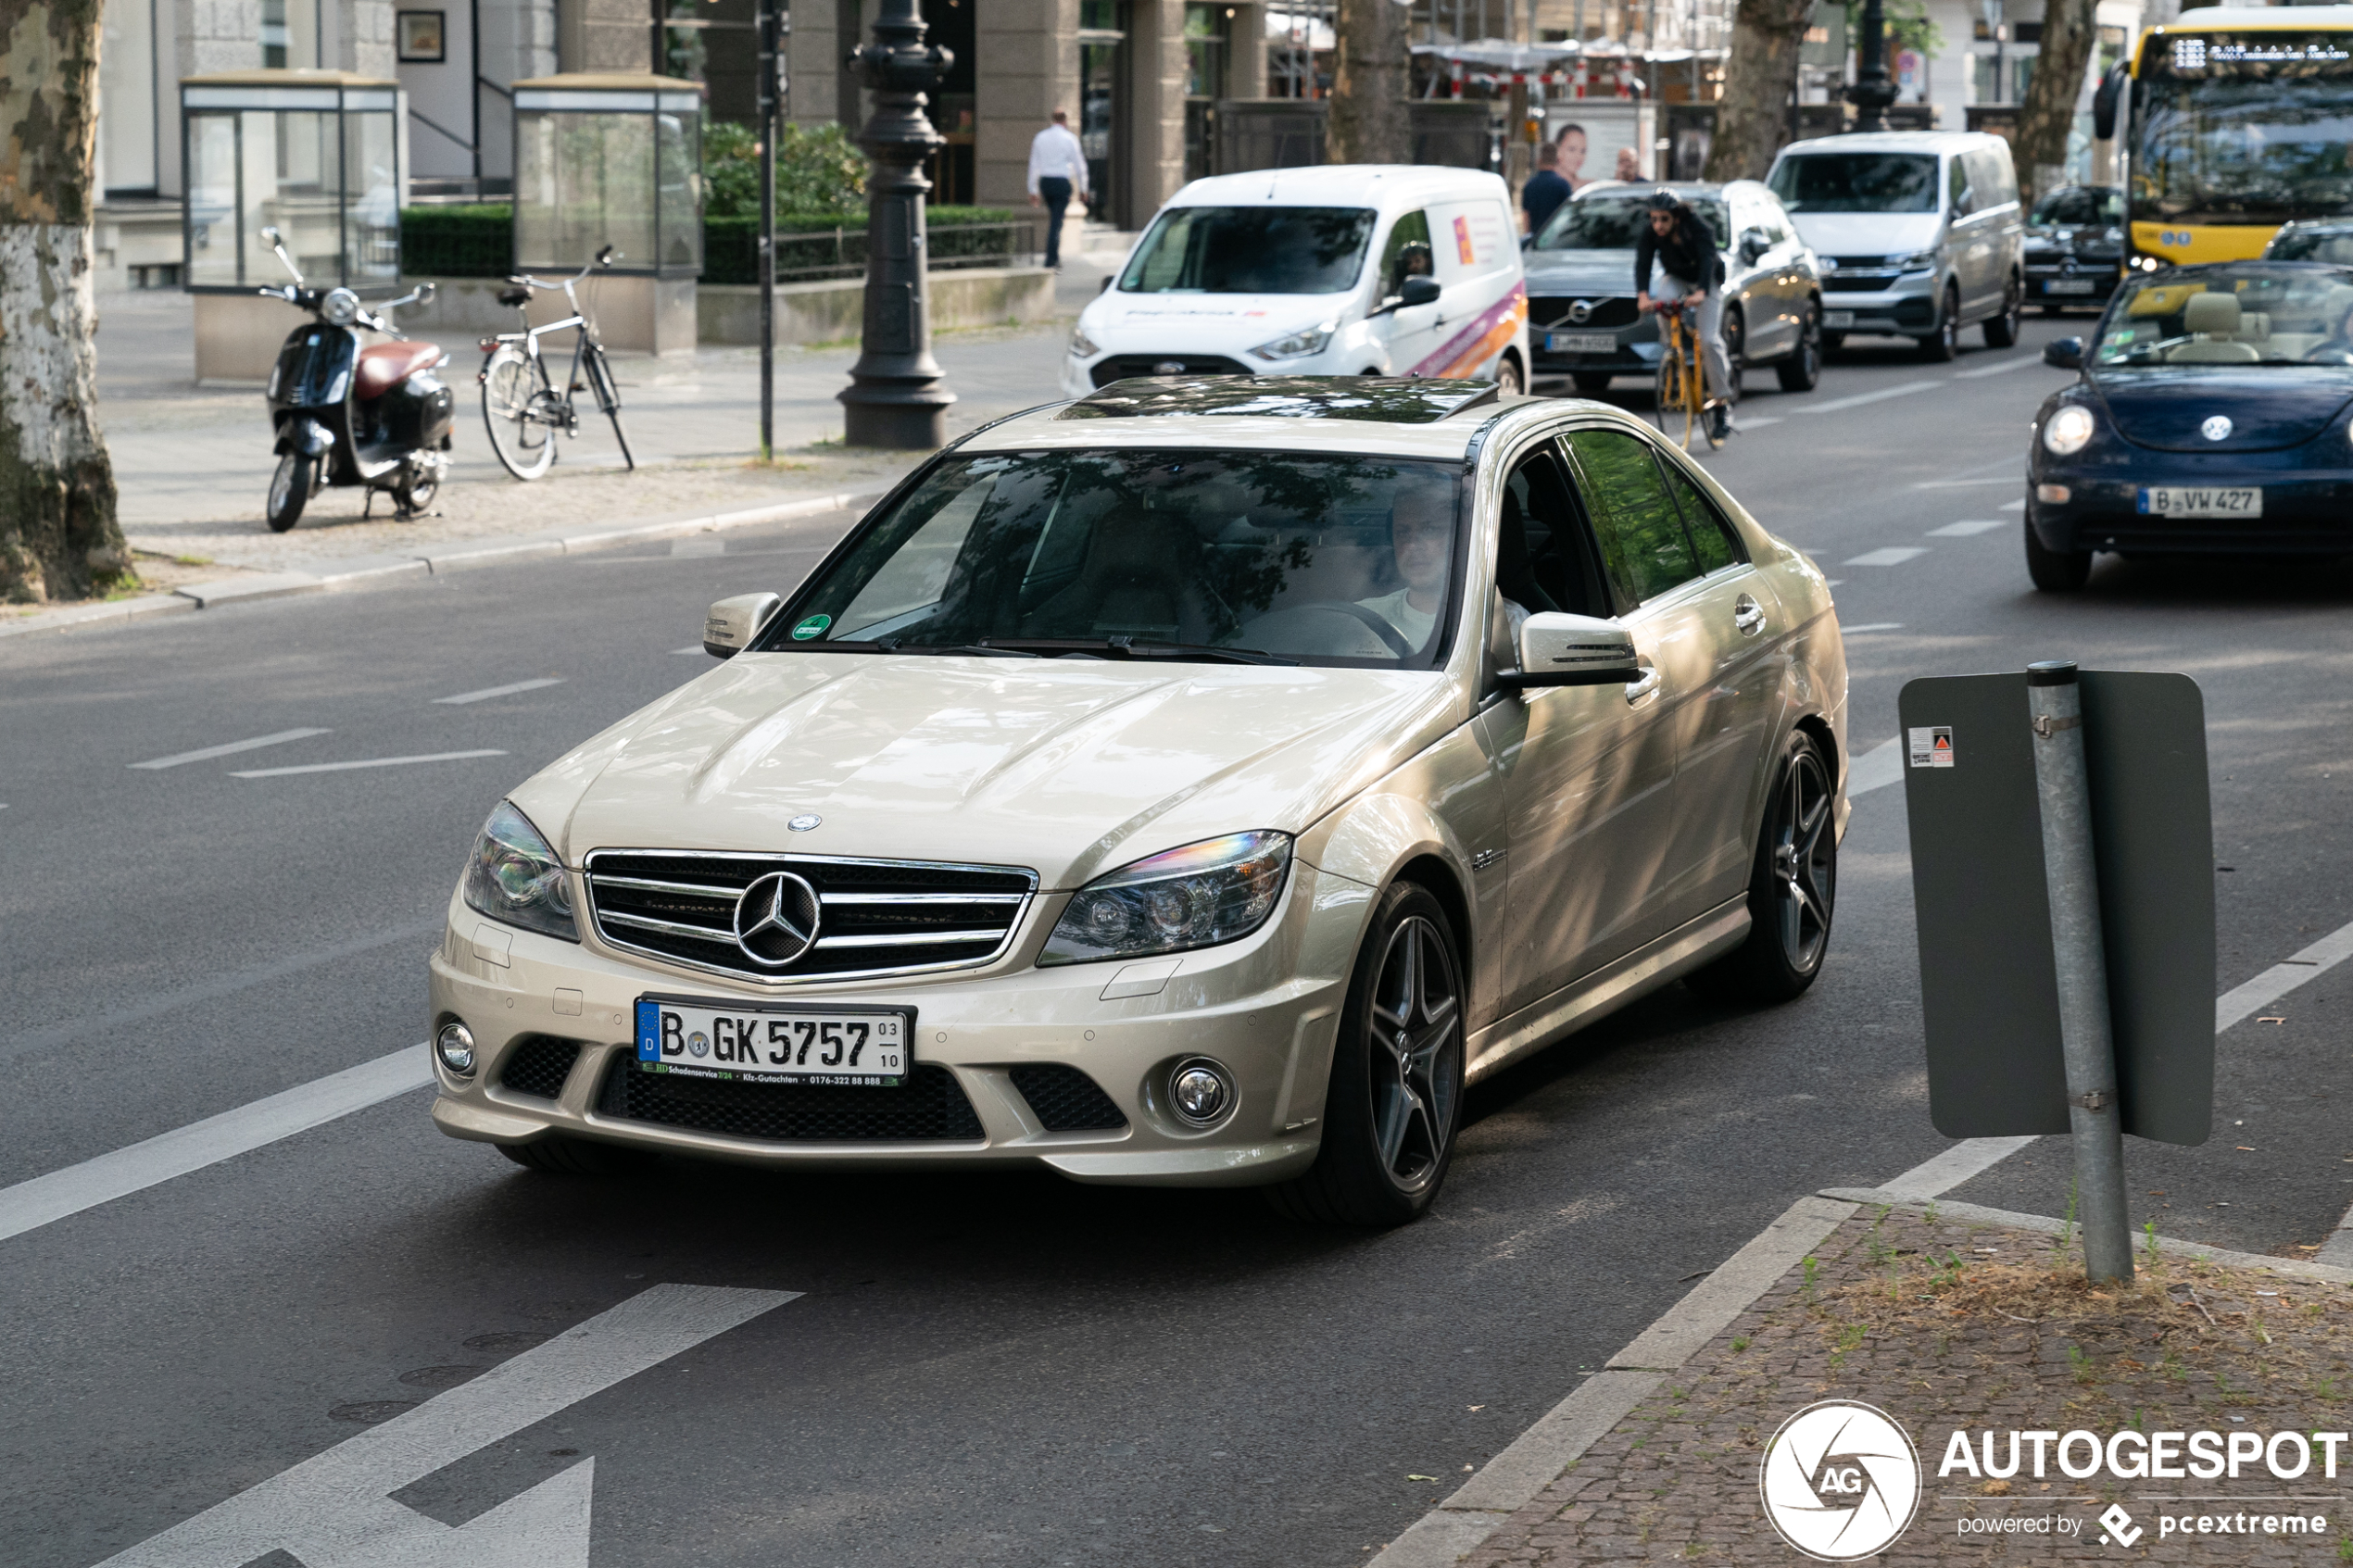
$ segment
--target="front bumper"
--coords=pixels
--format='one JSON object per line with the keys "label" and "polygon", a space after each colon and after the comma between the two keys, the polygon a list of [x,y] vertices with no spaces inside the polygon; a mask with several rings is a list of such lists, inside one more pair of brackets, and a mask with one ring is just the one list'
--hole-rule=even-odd
{"label": "front bumper", "polygon": [[1934,272],[1902,275],[1883,288],[1861,289],[1840,286],[1841,276],[1834,271],[1824,275],[1822,330],[1832,332],[1925,336],[1938,328],[1939,285]]}
{"label": "front bumper", "polygon": [[[2137,470],[2129,481],[2077,475],[2053,465],[2031,475],[2029,516],[2045,546],[2061,552],[2090,550],[2157,554],[2171,553],[2334,555],[2353,552],[2353,470],[2283,471],[2277,468],[2235,470],[2202,466],[2195,471],[2171,472],[2160,468]],[[2263,516],[2250,519],[2194,519],[2147,515],[2140,510],[2140,490],[2149,485],[2219,488],[2255,486],[2263,491]],[[2046,484],[2066,485],[2070,498],[2063,503],[2042,500],[2040,491]]]}
{"label": "front bumper", "polygon": [[[1044,1166],[1081,1181],[1193,1185],[1258,1185],[1296,1175],[1313,1161],[1342,995],[1375,890],[1295,860],[1280,909],[1252,938],[1184,955],[1158,991],[1135,996],[1134,963],[1115,961],[1039,969],[1031,962],[1067,898],[1040,897],[1008,957],[980,971],[912,980],[765,988],[682,971],[494,924],[453,897],[445,941],[431,961],[432,1026],[459,1019],[476,1038],[476,1072],[460,1079],[436,1060],[435,1123],[453,1137],[522,1144],[554,1135],[750,1163],[811,1167]],[[822,1139],[760,1136],[769,1086],[737,1083],[698,1094],[710,1109],[691,1125],[630,1115],[634,1002],[644,993],[708,997],[715,1005],[892,1004],[914,1009],[915,1067],[947,1073],[932,1089],[970,1107],[951,1135],[904,1135],[905,1126],[886,1114],[873,1129]],[[1016,1083],[1016,1068],[1049,1064],[1083,1072],[1126,1118],[1125,1127],[1056,1132]],[[1216,1058],[1233,1075],[1237,1103],[1219,1126],[1194,1132],[1168,1111],[1164,1082],[1176,1061],[1196,1054]],[[795,1091],[885,1097],[912,1092],[908,1090]]]}
{"label": "front bumper", "polygon": [[2103,307],[2118,285],[2119,278],[2114,262],[2101,266],[2080,264],[2071,271],[2060,265],[2029,262],[2024,269],[2024,302],[2034,306]]}

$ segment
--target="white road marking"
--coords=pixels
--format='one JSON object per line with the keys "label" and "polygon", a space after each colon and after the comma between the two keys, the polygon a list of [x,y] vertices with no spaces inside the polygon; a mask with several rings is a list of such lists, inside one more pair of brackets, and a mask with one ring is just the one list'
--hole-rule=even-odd
{"label": "white road marking", "polygon": [[432,1083],[427,1046],[422,1043],[107,1154],[0,1189],[0,1240],[19,1236],[56,1221],[258,1148]]}
{"label": "white road marking", "polygon": [[671,650],[673,656],[693,655],[702,655],[707,656],[707,650],[698,644]]}
{"label": "white road marking", "polygon": [[127,765],[133,770],[161,770],[333,733],[325,728],[299,728],[271,734],[185,752]]}
{"label": "white road marking", "polygon": [[1843,585],[1844,580],[1830,579],[1825,579],[1825,586],[1832,588]]}
{"label": "white road marking", "polygon": [[1927,531],[1927,537],[1967,537],[2007,527],[2007,521],[1999,519],[1990,520],[1970,520],[1958,521]]}
{"label": "white road marking", "polygon": [[1901,629],[1904,623],[1887,622],[1875,622],[1841,627],[1842,633],[1849,635],[1859,633],[1881,632]]}
{"label": "white road marking", "polygon": [[1933,489],[1969,487],[2000,484],[2005,485],[2013,484],[2020,482],[2017,476],[2007,473],[1987,477],[1917,483],[1911,487],[1919,489]]}
{"label": "white road marking", "polygon": [[1736,432],[1755,430],[1777,424],[1785,420],[1780,416],[1763,416],[1755,418],[1736,417],[1734,428]]}
{"label": "white road marking", "polygon": [[798,1293],[666,1283],[630,1298],[587,1322],[107,1560],[101,1568],[233,1568],[283,1551],[311,1568],[586,1568],[590,1559],[593,1455],[461,1526],[450,1526],[393,1500],[389,1494],[790,1301]]}
{"label": "white road marking", "polygon": [[1905,546],[1881,548],[1841,562],[1842,566],[1882,567],[1901,564],[1929,552],[1925,547]]}
{"label": "white road marking", "polygon": [[1881,1190],[1917,1199],[1929,1199],[1961,1185],[2037,1140],[2033,1135],[1966,1139],[1959,1142],[1931,1159],[1881,1185]]}
{"label": "white road marking", "polygon": [[672,557],[702,557],[722,555],[727,552],[724,539],[714,536],[705,535],[678,538],[672,543],[670,553]]}
{"label": "white road marking", "polygon": [[493,698],[549,687],[563,683],[562,678],[548,677],[533,679],[434,699],[437,705],[466,705]]}
{"label": "white road marking", "polygon": [[507,752],[497,749],[476,749],[433,754],[354,760],[232,772],[233,777],[250,779],[409,765],[451,760],[506,756]]}
{"label": "white road marking", "polygon": [[1998,363],[1956,372],[1952,380],[1974,379],[2001,374],[2019,369],[2043,364],[2039,355],[2025,355]]}
{"label": "white road marking", "polygon": [[2282,962],[2226,993],[2216,1001],[2218,1034],[2266,1007],[2305,983],[2353,956],[2353,924],[2348,924],[2326,935]]}
{"label": "white road marking", "polygon": [[2024,512],[2026,501],[2022,498],[2006,504],[1997,509],[2007,512]]}
{"label": "white road marking", "polygon": [[1937,380],[1906,383],[1825,402],[1804,405],[1793,411],[1817,415],[1845,410],[1941,387],[1945,383]]}
{"label": "white road marking", "polygon": [[1849,799],[1899,782],[1903,764],[1901,737],[1892,737],[1869,750],[1851,759],[1846,791]]}

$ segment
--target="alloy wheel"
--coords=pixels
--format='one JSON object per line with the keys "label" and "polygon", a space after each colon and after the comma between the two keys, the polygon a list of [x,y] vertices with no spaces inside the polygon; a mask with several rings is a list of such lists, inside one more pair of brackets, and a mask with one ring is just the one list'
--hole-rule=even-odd
{"label": "alloy wheel", "polygon": [[1453,1123],[1461,1074],[1461,992],[1451,952],[1437,926],[1421,915],[1402,920],[1390,935],[1371,997],[1370,1098],[1378,1155],[1392,1184],[1409,1192],[1428,1183],[1442,1163]]}
{"label": "alloy wheel", "polygon": [[1799,973],[1810,972],[1819,962],[1826,947],[1834,896],[1835,844],[1831,831],[1832,793],[1827,771],[1818,754],[1808,746],[1793,750],[1786,763],[1771,853],[1778,932],[1785,961]]}

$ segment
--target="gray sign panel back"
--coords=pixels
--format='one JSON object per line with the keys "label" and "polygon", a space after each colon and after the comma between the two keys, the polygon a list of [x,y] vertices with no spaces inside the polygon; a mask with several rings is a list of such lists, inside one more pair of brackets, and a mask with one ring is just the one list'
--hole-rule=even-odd
{"label": "gray sign panel back", "polygon": [[[1913,680],[1899,693],[1932,1120],[1948,1137],[2069,1133],[2055,972],[2024,672]],[[2081,680],[2110,1010],[2124,1132],[2173,1144],[2202,1144],[2211,1129],[2215,954],[2211,822],[2201,692],[2182,674],[2083,671]],[[1947,760],[1942,765],[1911,766],[1912,732],[1949,730]]]}

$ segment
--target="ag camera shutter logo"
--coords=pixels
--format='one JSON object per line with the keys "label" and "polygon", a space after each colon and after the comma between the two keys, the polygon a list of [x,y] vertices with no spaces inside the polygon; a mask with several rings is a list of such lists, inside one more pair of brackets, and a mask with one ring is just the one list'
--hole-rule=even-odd
{"label": "ag camera shutter logo", "polygon": [[1767,1447],[1760,1469],[1760,1497],[1768,1519],[1789,1546],[1818,1562],[1844,1562],[1869,1557],[1884,1549],[1909,1526],[1920,1499],[1922,1486],[1918,1450],[1901,1426],[1881,1410],[1856,1401],[1824,1400],[1805,1408],[1784,1422]]}

